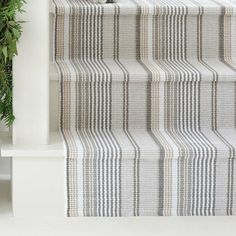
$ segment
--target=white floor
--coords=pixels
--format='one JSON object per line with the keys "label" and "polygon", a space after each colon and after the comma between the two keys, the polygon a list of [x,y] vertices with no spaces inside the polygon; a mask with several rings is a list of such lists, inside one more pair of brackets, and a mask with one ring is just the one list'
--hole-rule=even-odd
{"label": "white floor", "polygon": [[134,218],[83,218],[68,219],[56,218],[13,218],[11,212],[10,189],[10,181],[0,181],[0,236],[75,236],[122,236],[167,236],[171,235],[180,236],[192,236],[190,235],[203,236],[205,235],[236,236],[236,217],[156,217]]}

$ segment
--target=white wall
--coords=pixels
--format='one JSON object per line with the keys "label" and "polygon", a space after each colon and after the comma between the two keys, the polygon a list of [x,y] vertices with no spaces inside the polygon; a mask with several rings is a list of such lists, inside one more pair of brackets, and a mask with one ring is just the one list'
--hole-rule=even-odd
{"label": "white wall", "polygon": [[[10,158],[0,158],[0,180],[3,179],[10,178],[11,170],[11,162]],[[0,141],[1,139],[1,133],[3,132],[7,132],[8,130],[1,121],[0,124]],[[1,147],[1,142],[0,144],[0,149]]]}
{"label": "white wall", "polygon": [[49,136],[49,0],[27,0],[25,6],[25,13],[18,16],[19,20],[26,21],[23,25],[23,33],[18,45],[18,56],[13,59],[13,82],[14,86],[13,91],[13,108],[16,119],[13,126],[13,144],[48,144]]}
{"label": "white wall", "polygon": [[1,133],[1,132],[5,132],[8,131],[8,130],[3,123],[4,122],[0,122],[0,135]]}
{"label": "white wall", "polygon": [[0,180],[6,179],[10,179],[11,177],[10,178],[11,174],[11,158],[0,158]]}

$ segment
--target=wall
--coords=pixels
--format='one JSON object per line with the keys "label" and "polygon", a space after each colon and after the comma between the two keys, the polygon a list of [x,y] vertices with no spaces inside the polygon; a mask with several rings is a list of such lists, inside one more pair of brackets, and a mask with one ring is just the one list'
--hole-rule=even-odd
{"label": "wall", "polygon": [[[11,159],[9,158],[0,158],[0,180],[3,179],[8,179],[10,178],[11,170]],[[0,136],[2,132],[4,132],[8,131],[8,130],[1,122],[0,125]],[[1,136],[0,138],[1,140]]]}
{"label": "wall", "polygon": [[11,158],[0,158],[0,180],[10,179],[11,177]]}

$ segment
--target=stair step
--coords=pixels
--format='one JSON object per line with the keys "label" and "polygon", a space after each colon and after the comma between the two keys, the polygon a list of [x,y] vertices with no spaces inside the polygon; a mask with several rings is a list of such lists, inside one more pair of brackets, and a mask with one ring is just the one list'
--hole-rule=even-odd
{"label": "stair step", "polygon": [[215,80],[219,82],[232,82],[236,81],[236,60],[222,61],[215,59],[206,59],[201,62],[201,61],[194,59],[184,60],[186,61],[170,60],[142,60],[142,61],[122,59],[118,60],[65,60],[50,64],[50,80],[59,80],[62,76],[64,81],[70,81],[72,82],[78,80],[85,83],[98,81],[98,80],[110,82],[124,82],[128,77],[130,82],[142,82],[146,83],[147,81],[170,82],[192,82],[196,81],[207,82],[211,82]]}
{"label": "stair step", "polygon": [[218,15],[223,14],[223,8],[229,9],[228,15],[229,14],[233,15],[236,14],[236,4],[232,1],[221,0],[220,3],[214,1],[208,0],[201,0],[193,1],[189,0],[179,1],[174,1],[170,0],[164,1],[142,0],[120,0],[115,4],[95,4],[86,0],[79,0],[75,1],[69,0],[53,0],[53,5],[51,8],[51,12],[58,14],[56,15],[73,14],[81,14],[81,12],[92,15],[114,15],[116,10],[114,9],[119,8],[119,15],[136,15],[140,14],[145,15],[168,15],[172,14],[193,15],[198,15],[200,11],[201,6],[204,10],[204,14],[211,15]]}
{"label": "stair step", "polygon": [[[235,178],[234,152],[236,145],[236,130],[228,129],[215,132],[209,130],[193,131],[155,130],[151,131],[131,130],[127,132],[114,130],[110,131],[72,130],[65,130],[64,134],[68,149],[67,167],[68,179],[68,216],[136,216],[173,215],[210,215],[235,214],[235,203],[233,199],[236,187],[235,182],[231,181]],[[229,205],[232,200],[233,204]]]}
{"label": "stair step", "polygon": [[[110,66],[109,74],[98,72],[94,69],[89,71],[86,67],[79,67],[79,62],[65,61],[51,64],[50,68],[51,88],[51,126],[55,130],[59,128],[60,106],[63,110],[67,116],[73,111],[73,119],[71,121],[79,126],[83,123],[80,119],[77,122],[74,112],[78,109],[79,115],[90,122],[97,127],[103,126],[102,122],[107,122],[110,116],[112,120],[112,127],[116,129],[123,127],[123,123],[127,114],[129,114],[128,126],[133,127],[146,127],[151,122],[158,123],[162,127],[170,125],[178,125],[180,127],[192,127],[193,123],[197,122],[201,122],[201,128],[210,128],[214,126],[214,119],[218,128],[234,126],[235,92],[235,86],[236,76],[235,71],[220,61],[209,60],[208,64],[218,72],[218,76],[214,75],[212,71],[208,70],[197,61],[199,67],[195,72],[189,71],[185,75],[183,70],[177,74],[173,75],[169,73],[160,72],[161,76],[159,78],[156,69],[152,69],[153,75],[148,74],[139,62],[133,61],[129,64],[126,60],[123,63],[130,73],[129,77],[125,76],[118,68],[117,64],[114,60],[105,63]],[[60,93],[62,87],[63,89],[63,104],[60,100]],[[67,123],[66,116],[63,116],[63,122]],[[59,85],[60,78],[63,78],[63,82]],[[129,112],[125,115],[125,106]],[[109,98],[109,102],[105,103],[105,99]],[[105,83],[96,82],[99,79]],[[87,70],[88,73],[81,73]],[[150,117],[146,116],[151,113]]]}
{"label": "stair step", "polygon": [[174,159],[178,160],[180,158],[189,159],[187,158],[207,159],[209,155],[215,156],[219,159],[232,158],[236,157],[234,152],[232,152],[232,148],[236,149],[236,129],[221,129],[214,131],[209,129],[195,130],[187,130],[181,131],[177,129],[166,129],[162,128],[154,130],[143,130],[136,128],[137,129],[121,130],[92,130],[81,129],[75,130],[62,130],[66,140],[72,139],[76,143],[70,142],[67,144],[71,153],[70,158],[73,158],[73,151],[75,148],[78,155],[77,159],[89,158],[94,159],[99,158],[110,159],[115,158],[134,159],[139,158],[143,160],[152,159]]}
{"label": "stair step", "polygon": [[[192,58],[194,59],[199,58],[203,59],[208,58],[236,58],[236,15],[235,13],[236,5],[229,1],[205,1],[201,0],[193,1],[189,0],[179,1],[162,1],[142,0],[118,1],[119,10],[116,4],[87,4],[87,0],[71,1],[64,0],[60,1],[55,0],[56,12],[54,34],[55,49],[54,57],[56,60],[89,58],[96,59],[114,58],[137,59],[180,60]],[[139,5],[144,6],[137,10]]]}

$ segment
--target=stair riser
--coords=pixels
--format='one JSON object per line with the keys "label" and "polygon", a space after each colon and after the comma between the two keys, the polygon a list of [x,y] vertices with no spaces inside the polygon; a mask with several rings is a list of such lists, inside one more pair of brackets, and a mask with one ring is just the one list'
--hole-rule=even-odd
{"label": "stair riser", "polygon": [[[71,173],[79,177],[73,183],[76,188],[76,194],[69,188],[70,196],[75,196],[68,202],[69,216],[100,216],[104,217],[119,216],[192,216],[227,215],[235,214],[235,182],[232,183],[233,191],[232,211],[228,206],[228,186],[227,171],[229,163],[227,159],[222,159],[214,158],[210,161],[200,161],[200,158],[187,158],[159,160],[153,159],[144,159],[138,160],[127,159],[122,154],[117,158],[114,157],[110,159],[102,158],[98,160],[92,158],[78,159],[70,159],[67,166],[72,169]],[[233,178],[235,178],[235,166],[233,166]],[[133,174],[136,174],[134,179]]]}
{"label": "stair riser", "polygon": [[[188,57],[204,57],[216,58],[223,57],[236,57],[236,16],[218,16],[206,15],[202,16],[192,15],[185,16],[181,15],[136,16],[132,15],[113,16],[109,15],[105,16],[58,15],[55,22],[56,26],[55,37],[56,41],[55,54],[57,60],[80,58],[92,58],[96,59],[107,58],[130,58],[134,59],[139,58],[178,59]],[[64,27],[57,27],[64,24]]]}
{"label": "stair riser", "polygon": [[[70,119],[69,114],[74,114],[77,112],[78,119],[77,128],[110,129],[122,129],[126,127],[130,129],[134,129],[138,127],[143,130],[147,127],[155,129],[175,129],[179,128],[185,130],[197,129],[201,126],[202,129],[207,128],[213,129],[220,128],[229,128],[234,126],[235,122],[235,117],[236,87],[235,82],[221,82],[217,83],[209,82],[164,82],[155,82],[151,83],[147,82],[134,82],[126,83],[122,82],[102,83],[87,83],[63,82],[64,94],[72,93],[71,98],[64,95],[62,105],[63,111],[64,128],[73,127],[75,121]],[[51,130],[57,130],[59,122],[59,81],[51,81]]]}
{"label": "stair riser", "polygon": [[50,81],[50,117],[49,115],[50,121],[50,130],[51,132],[55,132],[59,131],[59,125],[60,115],[59,111],[60,107],[60,98],[59,89],[60,91],[59,85],[59,81]]}

